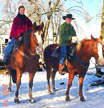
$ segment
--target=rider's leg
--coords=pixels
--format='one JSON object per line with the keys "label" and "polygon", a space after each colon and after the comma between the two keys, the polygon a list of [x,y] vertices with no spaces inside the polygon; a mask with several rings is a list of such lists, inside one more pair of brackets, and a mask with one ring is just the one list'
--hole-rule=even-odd
{"label": "rider's leg", "polygon": [[5,65],[9,64],[8,63],[7,59],[14,46],[16,42],[15,38],[12,38],[11,40],[5,49],[4,54],[4,59],[3,57],[4,65]]}
{"label": "rider's leg", "polygon": [[59,64],[59,73],[62,74],[64,74],[62,72],[64,68],[64,63],[66,55],[67,47],[65,46],[61,46],[61,54]]}

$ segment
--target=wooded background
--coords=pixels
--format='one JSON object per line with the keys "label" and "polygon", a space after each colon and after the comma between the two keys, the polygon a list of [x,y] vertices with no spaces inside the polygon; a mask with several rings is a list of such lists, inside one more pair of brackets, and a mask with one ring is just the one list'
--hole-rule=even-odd
{"label": "wooded background", "polygon": [[[83,0],[7,0],[1,0],[2,5],[1,3],[0,24],[0,36],[4,35],[8,35],[9,36],[11,26],[13,19],[17,14],[18,12],[18,8],[20,5],[24,5],[26,10],[25,12],[26,16],[28,16],[32,21],[33,22],[37,22],[37,24],[41,24],[39,23],[44,22],[45,26],[45,39],[44,47],[50,43],[50,40],[53,43],[57,43],[58,41],[58,27],[63,21],[62,16],[66,14],[67,13],[72,13],[75,17],[75,14],[80,17],[82,17],[86,23],[86,24],[90,22],[95,18],[100,18],[102,22],[102,25],[104,24],[104,0],[103,1],[103,3],[97,14],[95,16],[91,16],[85,9],[83,5]],[[83,27],[82,29],[79,24],[78,24],[76,20],[72,22],[73,23],[77,32],[82,31],[83,31]],[[71,1],[74,1],[75,3],[75,5],[73,6],[70,5],[67,9],[65,4],[68,1],[69,1],[68,3],[71,3]],[[104,29],[101,29],[102,36],[104,33]],[[100,3],[101,0],[99,0]],[[100,21],[99,23],[101,23]],[[100,26],[102,27],[104,26]]]}

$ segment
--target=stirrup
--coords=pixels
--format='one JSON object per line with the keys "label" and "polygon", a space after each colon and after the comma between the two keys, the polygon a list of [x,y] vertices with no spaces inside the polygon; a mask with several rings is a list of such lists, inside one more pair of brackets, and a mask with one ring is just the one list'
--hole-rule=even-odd
{"label": "stirrup", "polygon": [[4,65],[8,65],[8,62],[7,61],[3,61],[3,63]]}
{"label": "stirrup", "polygon": [[59,71],[59,74],[63,75],[69,72],[63,71]]}

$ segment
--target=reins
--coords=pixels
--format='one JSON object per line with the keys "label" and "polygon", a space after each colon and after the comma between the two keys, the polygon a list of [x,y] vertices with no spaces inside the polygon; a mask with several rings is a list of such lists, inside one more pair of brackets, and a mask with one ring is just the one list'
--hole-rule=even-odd
{"label": "reins", "polygon": [[[74,56],[73,59],[74,60],[83,65],[80,66],[84,66],[82,67],[87,69],[89,64],[90,63],[87,63],[82,60],[76,56]],[[91,49],[91,53],[94,54],[93,47],[92,47],[94,43],[95,42],[92,42]],[[88,69],[93,69],[97,67],[96,63],[94,63],[91,59],[90,61],[96,66]]]}
{"label": "reins", "polygon": [[73,56],[73,60],[81,64],[82,67],[86,69],[88,68],[89,63],[87,63],[76,56]]}

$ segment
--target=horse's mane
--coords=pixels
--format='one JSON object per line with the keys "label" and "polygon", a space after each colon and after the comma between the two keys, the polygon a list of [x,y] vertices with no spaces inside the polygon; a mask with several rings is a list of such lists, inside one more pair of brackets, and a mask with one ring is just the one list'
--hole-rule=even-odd
{"label": "horse's mane", "polygon": [[81,40],[77,46],[78,51],[79,50],[84,46],[85,42],[91,41],[89,40],[91,39],[85,39]]}
{"label": "horse's mane", "polygon": [[24,45],[26,48],[30,48],[31,40],[30,39],[31,35],[30,37],[31,33],[32,30],[28,29],[26,33],[24,35]]}
{"label": "horse's mane", "polygon": [[80,41],[80,45],[81,44],[85,43],[85,41],[89,41],[91,39],[84,39]]}

